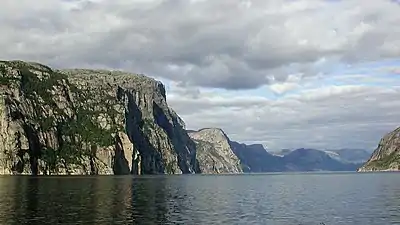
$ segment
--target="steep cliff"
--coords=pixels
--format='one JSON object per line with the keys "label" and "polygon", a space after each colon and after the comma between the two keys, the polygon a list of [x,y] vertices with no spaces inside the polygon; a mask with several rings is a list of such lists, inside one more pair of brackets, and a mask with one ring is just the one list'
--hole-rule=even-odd
{"label": "steep cliff", "polygon": [[71,70],[55,70],[43,65],[18,61],[0,61],[0,174],[121,174],[196,173],[200,172],[196,159],[195,143],[191,140],[184,129],[184,123],[167,104],[164,87],[160,82],[142,75],[132,74],[118,71],[88,70],[77,69]]}
{"label": "steep cliff", "polygon": [[274,172],[285,171],[285,166],[283,162],[281,157],[275,156],[266,151],[262,144],[256,144],[248,145],[232,141],[231,144],[233,150],[235,154],[239,158],[241,162],[242,168],[245,172]]}
{"label": "steep cliff", "polygon": [[230,140],[226,135],[221,129],[213,128],[208,128],[197,131],[190,131],[189,136],[196,142],[197,150],[197,157],[199,164],[200,170],[204,173],[242,173],[242,169],[238,157],[234,153],[230,144]]}
{"label": "steep cliff", "polygon": [[363,166],[358,169],[359,172],[376,171],[396,171],[400,170],[400,127],[395,130],[385,135],[381,140],[378,146],[369,159]]}

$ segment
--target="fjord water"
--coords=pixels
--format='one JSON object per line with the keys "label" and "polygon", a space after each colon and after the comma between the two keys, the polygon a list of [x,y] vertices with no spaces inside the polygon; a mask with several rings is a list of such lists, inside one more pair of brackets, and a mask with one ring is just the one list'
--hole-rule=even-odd
{"label": "fjord water", "polygon": [[145,176],[141,177],[122,176],[72,177],[46,177],[8,176],[0,177],[0,224],[266,224],[289,225],[310,224],[343,225],[356,224],[364,225],[373,224],[400,224],[400,175],[395,173],[375,173],[371,174],[343,173],[294,173],[290,174],[218,175]]}

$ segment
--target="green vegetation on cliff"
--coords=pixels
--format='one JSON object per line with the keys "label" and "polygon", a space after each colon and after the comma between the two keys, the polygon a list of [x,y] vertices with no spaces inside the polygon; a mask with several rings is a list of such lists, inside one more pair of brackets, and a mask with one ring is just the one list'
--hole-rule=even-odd
{"label": "green vegetation on cliff", "polygon": [[362,167],[357,170],[361,172],[366,171],[375,171],[396,170],[394,171],[400,170],[400,127],[393,131],[388,133],[383,137],[379,143],[378,147],[376,149],[372,154],[370,158]]}
{"label": "green vegetation on cliff", "polygon": [[118,71],[92,70],[82,69],[54,70],[42,64],[18,61],[0,61],[0,144],[0,174],[93,174],[194,173],[200,172],[197,166],[195,145],[184,130],[184,123],[166,103],[164,86],[159,82],[146,76]]}
{"label": "green vegetation on cliff", "polygon": [[[69,174],[68,167],[72,164],[82,166],[83,159],[87,157],[92,160],[96,158],[96,147],[105,147],[113,145],[113,141],[114,137],[122,128],[113,121],[107,129],[101,126],[97,119],[103,115],[107,115],[113,118],[117,112],[109,103],[109,96],[103,95],[96,96],[88,90],[83,90],[70,83],[65,75],[59,72],[56,72],[47,67],[32,64],[19,61],[6,62],[2,61],[0,65],[1,77],[1,84],[10,87],[17,82],[20,84],[20,90],[22,94],[30,103],[32,107],[29,113],[13,112],[17,119],[21,116],[25,126],[29,127],[29,131],[54,132],[59,146],[40,145],[34,150],[29,153],[35,157],[44,161],[46,173],[50,173],[55,172],[60,164],[64,166]],[[55,101],[60,94],[67,97],[63,107]],[[7,70],[11,70],[18,71],[18,75],[14,77],[7,77]],[[96,99],[95,103],[86,100],[88,99]],[[71,98],[75,98],[77,101],[71,103]],[[95,173],[94,168],[90,168],[92,172]],[[104,107],[97,107],[100,103]],[[20,104],[18,101],[14,104]]]}
{"label": "green vegetation on cliff", "polygon": [[[368,166],[369,168],[373,168],[377,169],[382,168],[388,168],[395,163],[396,163],[400,162],[400,154],[399,156],[397,152],[392,152],[387,156],[383,158],[378,159],[370,162]],[[394,167],[393,169],[395,169]]]}

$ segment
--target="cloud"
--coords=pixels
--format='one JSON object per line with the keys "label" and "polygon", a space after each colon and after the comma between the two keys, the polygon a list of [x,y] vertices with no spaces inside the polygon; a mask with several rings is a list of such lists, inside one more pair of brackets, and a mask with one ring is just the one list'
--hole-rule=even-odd
{"label": "cloud", "polygon": [[0,58],[36,61],[60,68],[82,67],[120,69],[155,77],[165,82],[168,90],[168,101],[185,120],[188,127],[193,129],[209,126],[221,127],[234,139],[247,142],[263,142],[272,148],[297,147],[374,147],[381,136],[398,125],[399,100],[400,26],[400,6],[397,1],[386,0],[376,1],[354,0],[340,1],[296,0],[117,0],[3,0],[0,9]]}
{"label": "cloud", "polygon": [[295,89],[300,86],[296,83],[290,82],[286,82],[284,83],[279,83],[273,84],[269,86],[271,90],[275,93],[280,94],[282,94],[288,91]]}
{"label": "cloud", "polygon": [[169,102],[181,115],[189,123],[190,129],[197,129],[203,127],[222,127],[232,139],[251,143],[255,142],[265,144],[272,149],[305,147],[324,148],[341,148],[348,147],[372,149],[376,147],[381,136],[399,126],[398,113],[400,109],[400,101],[398,97],[400,93],[400,86],[392,87],[378,87],[359,85],[349,85],[345,86],[328,86],[319,88],[302,90],[296,94],[288,94],[281,98],[274,100],[264,97],[244,96],[233,91],[224,96],[205,92],[201,94],[196,98],[178,96],[170,93]]}
{"label": "cloud", "polygon": [[[79,0],[62,1],[58,0],[20,1],[4,0],[0,12],[0,27],[5,35],[1,37],[1,58],[16,58],[34,60],[60,67],[90,67],[119,68],[147,74],[179,82],[183,85],[235,89],[251,89],[270,83],[271,77],[278,82],[285,82],[291,73],[287,69],[305,73],[307,77],[330,71],[329,65],[333,63],[354,64],[365,61],[373,61],[388,58],[399,57],[400,51],[400,6],[392,1],[372,1],[367,4],[360,0],[341,1],[275,0],[270,1],[256,0],[251,1],[209,0],[196,1],[182,0],[116,0],[112,1],[104,0],[89,1]],[[275,90],[281,89],[279,84],[274,84]]]}

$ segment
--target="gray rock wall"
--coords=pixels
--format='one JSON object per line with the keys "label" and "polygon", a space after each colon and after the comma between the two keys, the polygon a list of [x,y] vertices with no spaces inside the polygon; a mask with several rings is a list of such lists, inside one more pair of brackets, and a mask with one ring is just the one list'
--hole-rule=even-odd
{"label": "gray rock wall", "polygon": [[378,171],[398,171],[400,168],[400,127],[395,130],[385,135],[381,140],[378,146],[369,159],[363,166],[358,169],[359,172]]}
{"label": "gray rock wall", "polygon": [[18,61],[0,61],[0,174],[161,174],[200,173],[196,158],[195,143],[191,140],[184,129],[184,123],[167,104],[164,86],[156,80],[140,75],[114,71],[76,69],[72,70],[55,71],[43,65]]}
{"label": "gray rock wall", "polygon": [[197,148],[197,157],[199,164],[202,173],[207,173],[211,174],[218,173],[243,173],[238,157],[234,153],[230,144],[229,138],[226,135],[221,129],[213,128],[207,128],[197,131],[193,131],[188,134],[196,142]]}

